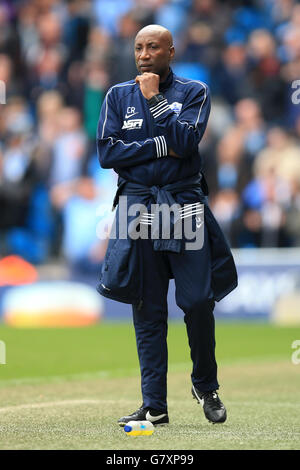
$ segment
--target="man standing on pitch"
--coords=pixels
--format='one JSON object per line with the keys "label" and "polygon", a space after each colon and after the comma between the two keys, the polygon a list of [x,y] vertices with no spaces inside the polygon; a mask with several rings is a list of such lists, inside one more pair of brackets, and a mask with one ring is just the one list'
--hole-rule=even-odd
{"label": "man standing on pitch", "polygon": [[[141,372],[142,406],[136,411],[118,420],[121,426],[132,420],[149,420],[155,425],[169,423],[167,404],[167,293],[170,278],[174,278],[176,289],[176,303],[184,312],[193,368],[191,376],[193,397],[202,404],[206,418],[215,424],[226,421],[226,410],[218,395],[217,366],[215,358],[214,305],[236,287],[237,279],[235,265],[229,248],[220,229],[206,202],[207,188],[201,169],[202,162],[198,150],[198,145],[205,131],[210,110],[210,100],[208,86],[201,82],[178,77],[171,70],[170,63],[175,53],[171,33],[160,25],[149,25],[140,30],[135,39],[135,58],[139,75],[133,80],[113,86],[108,92],[102,107],[98,126],[97,145],[100,163],[103,168],[113,168],[119,175],[117,193],[113,204],[117,207],[115,222],[125,213],[121,206],[121,196],[127,196],[130,205],[139,203],[148,209],[153,203],[179,207],[177,214],[169,217],[170,237],[166,239],[156,233],[155,238],[131,237],[128,229],[127,240],[120,236],[120,227],[114,239],[110,237],[98,288],[101,294],[112,299],[132,304],[133,316]],[[200,233],[200,243],[187,244],[186,232],[180,240],[175,235],[175,228],[190,221],[194,235]],[[139,220],[140,227],[149,231],[156,216],[143,211]],[[167,224],[164,220],[157,223],[158,231]]]}

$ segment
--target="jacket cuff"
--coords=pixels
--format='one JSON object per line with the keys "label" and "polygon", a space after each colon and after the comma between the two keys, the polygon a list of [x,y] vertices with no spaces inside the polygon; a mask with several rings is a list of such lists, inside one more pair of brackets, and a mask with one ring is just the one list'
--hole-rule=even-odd
{"label": "jacket cuff", "polygon": [[157,158],[163,157],[168,155],[168,152],[166,140],[164,136],[158,136],[153,138],[156,146],[156,154]]}
{"label": "jacket cuff", "polygon": [[164,117],[167,112],[169,111],[173,112],[172,111],[170,107],[166,98],[160,101],[156,104],[152,106],[149,106],[150,111],[154,119],[155,119],[161,116]]}

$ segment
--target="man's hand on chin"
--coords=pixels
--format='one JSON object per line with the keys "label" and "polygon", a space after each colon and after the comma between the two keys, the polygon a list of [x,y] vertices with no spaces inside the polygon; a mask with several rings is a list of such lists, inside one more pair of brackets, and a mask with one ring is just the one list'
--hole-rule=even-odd
{"label": "man's hand on chin", "polygon": [[135,82],[140,86],[140,89],[144,97],[148,100],[152,98],[155,95],[159,93],[159,86],[160,76],[151,72],[145,72],[141,75],[139,75],[135,78]]}
{"label": "man's hand on chin", "polygon": [[[135,78],[135,82],[140,86],[140,89],[144,97],[148,100],[152,98],[155,95],[159,93],[159,88],[160,76],[151,72],[145,72],[141,75],[139,75]],[[168,152],[168,156],[171,156],[176,158],[180,158],[180,157],[173,149],[169,148]]]}

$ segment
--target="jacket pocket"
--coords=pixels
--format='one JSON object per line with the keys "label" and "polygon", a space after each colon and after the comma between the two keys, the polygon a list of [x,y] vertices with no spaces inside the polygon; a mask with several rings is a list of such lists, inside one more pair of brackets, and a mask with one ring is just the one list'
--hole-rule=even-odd
{"label": "jacket pocket", "polygon": [[140,246],[140,239],[134,240],[128,238],[124,239],[110,240],[105,258],[102,267],[99,283],[97,287],[98,292],[102,295],[117,301],[133,304],[141,308],[142,300],[142,272]]}

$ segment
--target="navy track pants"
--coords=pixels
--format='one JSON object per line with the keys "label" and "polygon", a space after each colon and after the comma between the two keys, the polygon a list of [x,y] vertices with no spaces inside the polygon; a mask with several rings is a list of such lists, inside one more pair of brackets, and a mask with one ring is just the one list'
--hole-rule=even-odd
{"label": "navy track pants", "polygon": [[143,261],[143,305],[140,311],[133,306],[133,317],[141,374],[141,387],[144,407],[149,407],[163,412],[167,412],[167,380],[168,354],[167,345],[168,313],[167,298],[169,279],[174,276],[176,290],[175,293],[177,305],[183,310],[193,366],[191,377],[193,385],[203,392],[219,389],[217,378],[217,366],[215,358],[215,325],[213,312],[214,306],[213,295],[211,289],[211,265],[209,243],[206,227],[204,237],[204,245],[202,249],[186,251],[182,254],[154,251],[150,239],[141,240]]}

